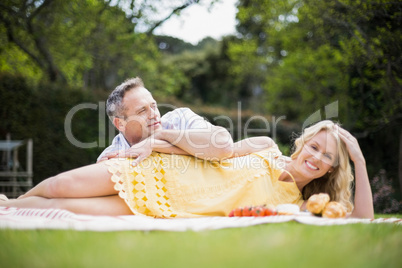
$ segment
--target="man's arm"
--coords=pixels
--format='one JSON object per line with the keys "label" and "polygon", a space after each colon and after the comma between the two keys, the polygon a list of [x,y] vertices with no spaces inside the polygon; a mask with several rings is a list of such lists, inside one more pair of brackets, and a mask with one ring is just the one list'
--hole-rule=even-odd
{"label": "man's arm", "polygon": [[150,155],[153,151],[171,154],[191,155],[208,160],[219,160],[233,156],[233,142],[231,137],[227,130],[220,127],[212,126],[212,131],[196,129],[178,130],[159,130],[151,136],[144,140],[134,145],[129,149],[123,152],[117,152],[114,154],[108,154],[109,158],[118,157],[131,157],[136,159],[131,163],[134,166]]}
{"label": "man's arm", "polygon": [[162,132],[155,133],[155,137],[158,139],[164,140],[177,147],[197,157],[210,160],[217,160],[232,156],[232,151],[233,141],[229,132],[224,127],[215,126],[188,108],[185,107],[176,109],[167,113],[161,118],[163,127]]}
{"label": "man's arm", "polygon": [[[156,139],[163,140],[183,150],[189,154],[207,160],[220,160],[232,156],[233,152],[233,141],[231,135],[225,128],[211,125],[206,129],[197,129],[175,130],[168,129],[156,132],[154,136]],[[156,152],[158,148],[154,147]]]}
{"label": "man's arm", "polygon": [[[219,151],[220,149],[213,148],[206,146],[205,150],[196,150],[197,144],[187,144],[188,141],[183,142],[183,139],[178,139],[180,144],[184,147],[188,146],[190,152],[184,150],[166,141],[155,138],[158,135],[155,135],[131,147],[131,149],[120,155],[122,157],[130,157],[136,158],[132,164],[135,165],[140,162],[154,151],[171,154],[192,155],[208,160],[220,160],[220,159],[243,156],[252,153],[261,151],[268,148],[277,146],[275,142],[269,137],[264,136],[248,138],[234,143],[229,151],[232,155],[226,155]],[[204,142],[206,141],[199,137],[190,132],[189,132],[184,135],[192,135],[192,138],[200,142]],[[170,130],[168,134],[163,135],[162,131],[158,131],[162,137],[174,137],[173,133],[176,133]],[[222,158],[217,159],[215,155],[221,153]],[[226,139],[223,131],[221,138]],[[202,154],[201,157],[197,154]],[[206,152],[205,154],[201,153]]]}
{"label": "man's arm", "polygon": [[136,144],[127,149],[125,153],[121,152],[112,153],[105,156],[110,158],[117,157],[137,157],[138,162],[149,156],[152,151],[167,153],[192,155],[201,158],[209,160],[219,160],[225,158],[231,157],[233,153],[233,141],[231,135],[225,128],[212,125],[201,117],[187,108],[180,108],[166,114],[162,119],[164,128],[156,132],[151,136]]}
{"label": "man's arm", "polygon": [[[150,142],[146,146],[151,146],[153,151],[168,153],[176,153],[176,150],[183,150],[186,154],[209,160],[217,160],[229,157],[233,154],[233,141],[231,135],[225,128],[213,125],[197,114],[188,108],[178,108],[166,114],[161,118],[163,129],[159,130],[150,137]],[[134,152],[140,150],[139,146],[135,145],[131,147],[130,151]],[[154,139],[167,142],[164,145],[153,141]],[[143,155],[146,157],[149,155]]]}
{"label": "man's arm", "polygon": [[191,155],[183,150],[165,141],[156,139],[154,137],[150,137],[140,142],[125,150],[115,150],[104,154],[98,158],[98,162],[104,161],[109,159],[118,157],[123,158],[132,158],[134,159],[131,164],[135,166],[140,162],[147,157],[154,151],[162,153],[170,154],[185,155]]}
{"label": "man's arm", "polygon": [[271,147],[277,147],[276,143],[269,137],[265,136],[261,136],[259,137],[253,137],[241,140],[235,143],[234,142],[232,158],[233,157],[237,157],[245,155],[256,152],[258,152]]}

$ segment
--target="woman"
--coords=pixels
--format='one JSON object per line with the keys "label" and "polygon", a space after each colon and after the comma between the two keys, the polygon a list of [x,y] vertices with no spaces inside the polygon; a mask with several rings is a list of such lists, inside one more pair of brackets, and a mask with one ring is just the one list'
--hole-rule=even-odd
{"label": "woman", "polygon": [[[76,213],[112,215],[134,214],[168,218],[179,217],[224,216],[237,207],[267,204],[276,205],[286,203],[295,203],[305,210],[307,198],[315,193],[325,192],[329,194],[332,200],[342,203],[352,217],[374,218],[372,195],[365,164],[365,160],[356,139],[348,132],[330,121],[322,121],[304,130],[305,131],[295,142],[295,152],[289,157],[282,156],[274,142],[269,137],[261,137],[246,139],[235,144],[233,158],[218,161],[208,161],[184,155],[168,155],[155,152],[136,167],[131,166],[132,159],[114,159],[66,172],[45,180],[19,198],[0,202],[2,206],[66,209]],[[353,177],[349,160],[349,155],[355,166],[355,181],[354,207],[350,199]]]}

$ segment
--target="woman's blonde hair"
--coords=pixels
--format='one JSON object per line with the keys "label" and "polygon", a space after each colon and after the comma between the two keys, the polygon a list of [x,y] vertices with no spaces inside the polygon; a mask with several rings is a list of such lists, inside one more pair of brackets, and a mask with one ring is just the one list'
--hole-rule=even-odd
{"label": "woman's blonde hair", "polygon": [[349,212],[353,210],[353,205],[351,201],[352,187],[354,179],[347,149],[345,143],[340,139],[337,127],[335,127],[340,125],[329,120],[323,120],[307,128],[305,128],[301,136],[296,139],[294,143],[294,151],[291,156],[292,159],[296,159],[306,143],[318,133],[322,131],[325,131],[330,134],[335,138],[337,145],[337,151],[338,153],[333,167],[333,171],[326,173],[323,177],[313,180],[303,188],[302,194],[304,199],[307,200],[312,195],[318,193],[328,193],[330,197],[331,201],[337,201],[344,205]]}

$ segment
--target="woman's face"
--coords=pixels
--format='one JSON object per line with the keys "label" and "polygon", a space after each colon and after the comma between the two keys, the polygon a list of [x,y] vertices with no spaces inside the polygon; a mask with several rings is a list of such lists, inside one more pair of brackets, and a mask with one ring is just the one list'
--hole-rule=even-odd
{"label": "woman's face", "polygon": [[335,138],[330,134],[326,131],[320,131],[311,139],[305,143],[301,151],[296,160],[298,170],[304,177],[313,179],[322,177],[324,175],[329,171],[332,170],[338,154],[337,149],[337,143]]}

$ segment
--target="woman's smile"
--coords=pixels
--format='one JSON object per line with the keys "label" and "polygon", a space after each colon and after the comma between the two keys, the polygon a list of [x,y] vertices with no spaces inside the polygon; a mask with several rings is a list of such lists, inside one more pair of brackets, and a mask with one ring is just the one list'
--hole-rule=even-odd
{"label": "woman's smile", "polygon": [[305,163],[308,168],[312,170],[319,170],[319,168],[315,165],[307,160],[305,160]]}

